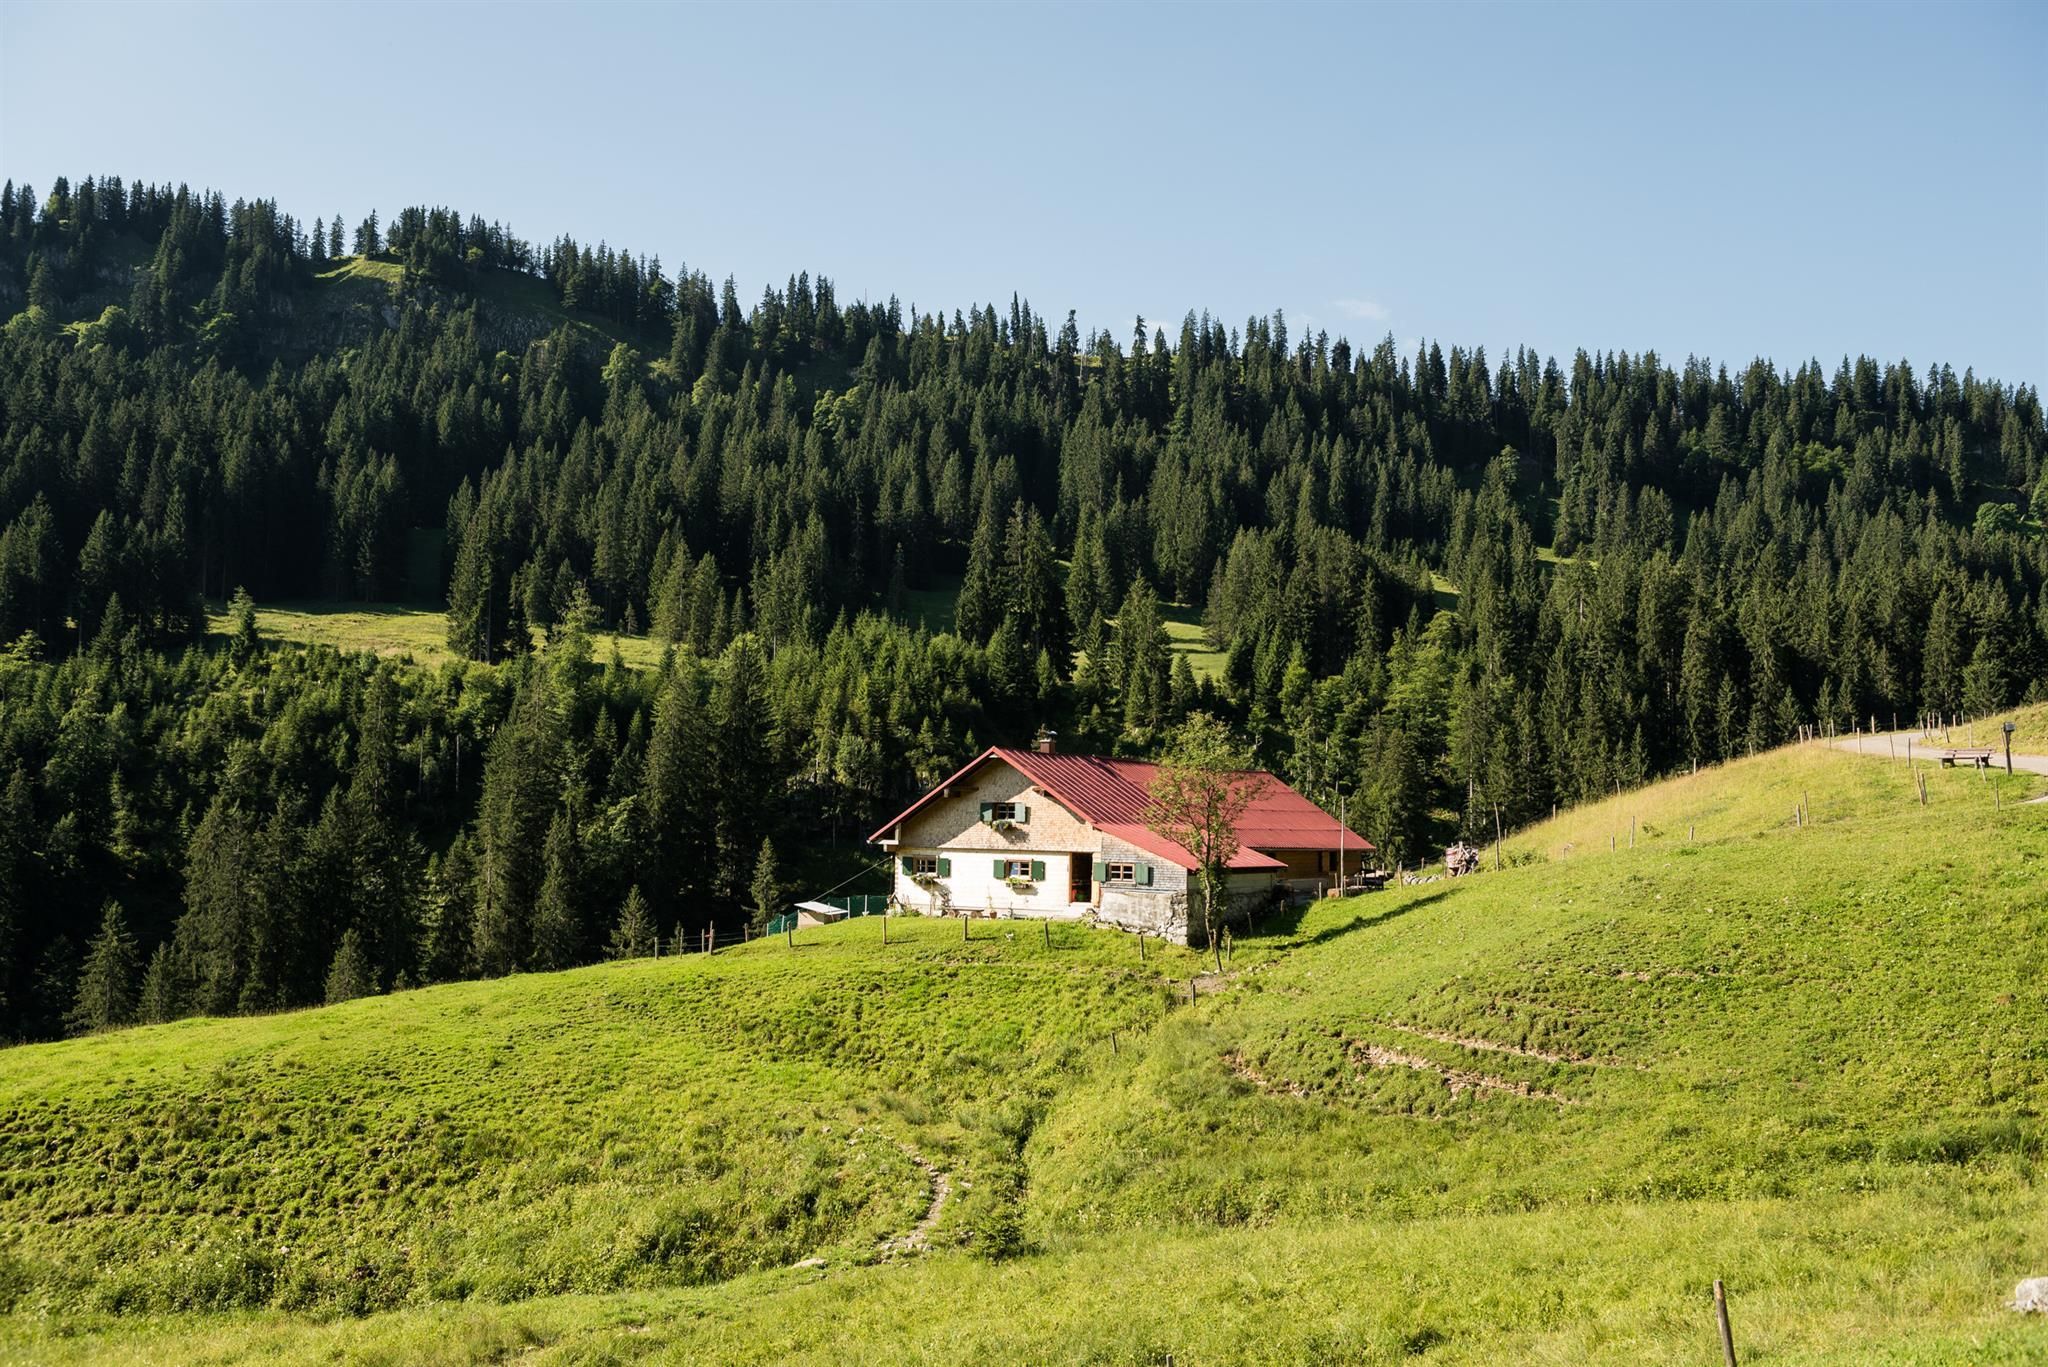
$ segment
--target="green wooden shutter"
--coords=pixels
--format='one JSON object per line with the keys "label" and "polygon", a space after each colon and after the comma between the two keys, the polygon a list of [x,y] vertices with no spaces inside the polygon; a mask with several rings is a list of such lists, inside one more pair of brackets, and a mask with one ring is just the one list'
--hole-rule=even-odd
{"label": "green wooden shutter", "polygon": [[979,804],[979,820],[985,823],[989,821],[993,804],[988,802],[983,802]]}
{"label": "green wooden shutter", "polygon": [[1145,863],[1137,863],[1134,868],[1136,883],[1141,886],[1151,886],[1153,882],[1153,866]]}
{"label": "green wooden shutter", "polygon": [[1106,882],[1108,878],[1108,865],[1106,860],[1096,859],[1093,863],[1093,879],[1098,883]]}
{"label": "green wooden shutter", "polygon": [[993,861],[993,876],[999,880],[1007,876],[1007,861],[999,858]]}
{"label": "green wooden shutter", "polygon": [[952,872],[950,858],[942,856],[937,859],[937,874],[941,877],[950,877]]}
{"label": "green wooden shutter", "polygon": [[907,856],[902,856],[899,861],[900,870],[905,875],[911,875],[913,872],[913,861],[911,857]]}
{"label": "green wooden shutter", "polygon": [[1046,866],[1043,860],[1032,860],[1031,865],[1031,876],[1034,881],[1043,881],[1046,876]]}
{"label": "green wooden shutter", "polygon": [[1021,824],[1029,821],[1029,806],[1020,803],[1015,806],[1016,816],[1016,820]]}

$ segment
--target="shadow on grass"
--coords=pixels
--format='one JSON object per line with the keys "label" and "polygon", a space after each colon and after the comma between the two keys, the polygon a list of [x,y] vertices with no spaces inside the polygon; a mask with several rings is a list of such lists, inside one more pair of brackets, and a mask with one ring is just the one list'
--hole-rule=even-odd
{"label": "shadow on grass", "polygon": [[[1415,910],[1444,900],[1453,889],[1444,888],[1374,914],[1360,914],[1339,925],[1329,927],[1294,942],[1299,947],[1312,947],[1357,932],[1374,928],[1406,915]],[[1292,909],[1272,922],[1271,938],[1282,939],[1292,937],[1296,932],[1309,907]]]}

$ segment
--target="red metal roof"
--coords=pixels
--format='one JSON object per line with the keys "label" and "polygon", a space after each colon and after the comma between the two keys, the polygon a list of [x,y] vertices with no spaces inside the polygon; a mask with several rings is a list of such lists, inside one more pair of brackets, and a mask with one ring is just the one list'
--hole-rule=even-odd
{"label": "red metal roof", "polygon": [[[1030,782],[1098,830],[1187,868],[1197,863],[1190,851],[1144,826],[1144,815],[1150,803],[1149,787],[1159,766],[1148,762],[992,747],[876,831],[869,840],[881,842],[900,824],[988,760],[1000,760],[1023,774]],[[1225,867],[1243,871],[1270,870],[1284,866],[1267,852],[1279,850],[1337,850],[1340,845],[1366,852],[1373,846],[1270,773],[1250,770],[1246,777],[1258,784],[1258,792],[1237,826],[1241,850]]]}

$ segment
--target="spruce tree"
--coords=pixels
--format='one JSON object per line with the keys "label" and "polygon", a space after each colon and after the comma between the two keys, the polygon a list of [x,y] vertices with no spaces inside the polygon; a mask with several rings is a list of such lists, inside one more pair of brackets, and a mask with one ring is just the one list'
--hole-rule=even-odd
{"label": "spruce tree", "polygon": [[254,600],[245,588],[238,586],[230,600],[229,613],[233,624],[230,648],[233,658],[239,663],[246,663],[256,651],[259,641]]}
{"label": "spruce tree", "polygon": [[377,988],[372,968],[361,935],[351,926],[343,934],[325,980],[325,1003],[331,1005],[375,994]]}
{"label": "spruce tree", "polygon": [[609,940],[609,955],[615,959],[646,957],[653,953],[658,937],[656,925],[647,900],[635,884],[628,891]]}
{"label": "spruce tree", "polygon": [[776,914],[783,892],[775,851],[771,840],[764,838],[758,851],[750,886],[753,908],[753,921],[756,931],[764,930],[767,924]]}
{"label": "spruce tree", "polygon": [[184,1013],[184,986],[182,970],[172,945],[167,941],[158,944],[144,973],[138,1004],[137,1019],[143,1023],[164,1023],[180,1018]]}
{"label": "spruce tree", "polygon": [[545,844],[561,790],[562,766],[561,719],[542,680],[529,679],[513,704],[512,716],[498,729],[485,769],[474,844],[477,871],[472,930],[475,967],[487,976],[508,973],[527,962],[535,906],[545,872]]}
{"label": "spruce tree", "polygon": [[956,601],[955,630],[962,638],[978,643],[986,642],[1000,623],[1003,615],[1004,595],[999,576],[1002,553],[999,524],[991,502],[985,500],[971,540],[967,565]]}
{"label": "spruce tree", "polygon": [[65,1023],[72,1034],[87,1034],[127,1024],[134,1020],[137,978],[141,966],[137,945],[128,932],[120,906],[110,899],[103,908],[100,930],[90,944],[78,983],[75,998]]}
{"label": "spruce tree", "polygon": [[757,638],[744,633],[724,652],[712,700],[711,748],[715,761],[712,773],[716,796],[717,897],[730,909],[744,904],[750,855],[769,824],[770,796],[760,778],[774,769],[767,718],[770,714],[765,659]]}
{"label": "spruce tree", "polygon": [[579,857],[573,820],[566,806],[558,807],[548,829],[545,851],[545,871],[533,920],[531,967],[544,971],[568,968],[578,962],[582,951],[582,928]]}

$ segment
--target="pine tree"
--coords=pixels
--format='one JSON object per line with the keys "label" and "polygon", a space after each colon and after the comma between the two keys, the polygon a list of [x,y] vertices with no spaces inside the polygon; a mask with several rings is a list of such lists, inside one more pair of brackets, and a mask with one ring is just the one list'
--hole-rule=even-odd
{"label": "pine tree", "polygon": [[1029,509],[1021,500],[1015,505],[1007,531],[1002,582],[1007,609],[1018,617],[1025,647],[1035,656],[1039,651],[1049,652],[1056,670],[1063,675],[1071,663],[1071,636],[1064,595],[1052,541],[1036,509]]}
{"label": "pine tree", "polygon": [[142,1023],[155,1024],[165,1023],[179,1018],[184,1014],[185,988],[182,971],[170,942],[161,942],[155,949],[144,973],[138,1005],[137,1017]]}
{"label": "pine tree", "polygon": [[350,927],[343,934],[325,980],[325,1003],[332,1005],[376,994],[377,988],[372,968],[361,937],[356,928]]}
{"label": "pine tree", "polygon": [[481,506],[470,518],[461,538],[449,591],[448,648],[463,658],[492,662],[502,657],[500,645],[505,635],[509,593],[502,591],[496,581],[489,508]]}
{"label": "pine tree", "polygon": [[238,586],[230,602],[229,611],[233,626],[230,648],[233,658],[239,663],[247,663],[259,646],[259,638],[254,601],[245,588]]}
{"label": "pine tree", "polygon": [[756,930],[761,931],[776,914],[783,894],[775,851],[771,840],[764,838],[759,849],[750,886],[753,908],[753,922]]}
{"label": "pine tree", "polygon": [[569,968],[579,961],[582,951],[582,920],[579,891],[579,857],[574,824],[567,807],[558,807],[548,829],[545,851],[545,872],[534,914],[531,966],[542,971]]}
{"label": "pine tree", "polygon": [[645,957],[653,953],[658,938],[657,929],[647,901],[635,884],[628,891],[609,941],[610,957],[617,959]]}
{"label": "pine tree", "polygon": [[715,793],[711,768],[711,731],[700,693],[699,670],[694,661],[685,656],[673,662],[658,692],[640,780],[640,795],[650,866],[645,882],[655,888],[652,901],[657,910],[673,917],[684,904],[708,894],[703,852],[712,845]]}
{"label": "pine tree", "polygon": [[134,1020],[136,979],[140,969],[139,953],[133,937],[128,933],[120,905],[110,900],[103,907],[101,927],[89,947],[71,1011],[66,1018],[66,1027],[74,1034],[87,1034],[127,1024]]}
{"label": "pine tree", "polygon": [[986,642],[1002,620],[1005,596],[997,575],[1002,556],[999,525],[991,502],[985,500],[971,541],[967,566],[956,601],[955,630],[964,639],[978,643]]}
{"label": "pine tree", "polygon": [[769,712],[765,660],[757,638],[748,633],[737,638],[725,651],[712,699],[711,749],[715,759],[717,892],[719,900],[734,910],[745,903],[748,855],[769,825],[770,797],[760,778],[774,769],[767,723]]}
{"label": "pine tree", "polygon": [[530,678],[514,703],[512,715],[499,729],[486,764],[475,833],[476,887],[472,930],[475,968],[488,976],[509,973],[527,962],[534,912],[545,870],[544,846],[561,789],[562,761],[561,720],[542,681]]}

